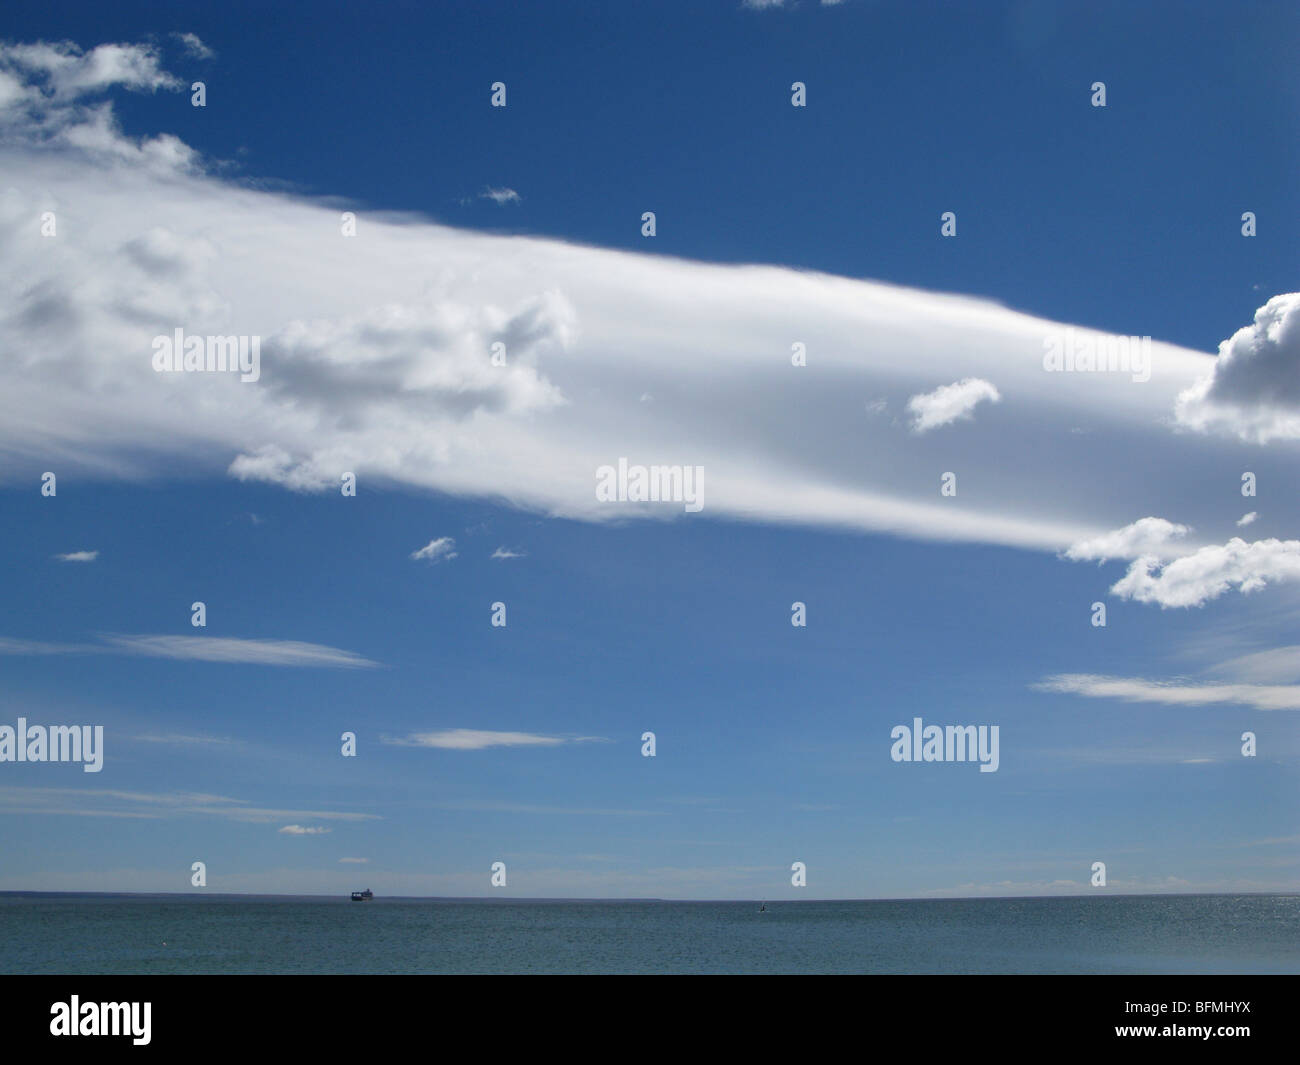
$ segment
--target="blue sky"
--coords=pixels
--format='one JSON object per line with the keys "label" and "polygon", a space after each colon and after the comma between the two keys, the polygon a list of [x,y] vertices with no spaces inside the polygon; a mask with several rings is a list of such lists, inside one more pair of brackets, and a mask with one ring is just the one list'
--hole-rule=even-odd
{"label": "blue sky", "polygon": [[[1284,5],[979,5],[800,5],[393,6],[381,15],[322,4],[271,19],[254,6],[10,5],[0,55],[0,264],[8,338],[0,416],[0,545],[9,561],[0,615],[1,722],[103,725],[105,766],[0,763],[0,889],[189,891],[191,862],[207,863],[208,891],[765,898],[1087,893],[1092,862],[1106,862],[1109,892],[1296,889],[1300,572],[1294,473],[1300,419],[1296,229],[1297,16]],[[149,338],[173,331],[262,336],[262,382],[152,372]],[[1066,326],[1153,338],[1151,378],[1043,372],[1043,338]],[[619,459],[703,466],[705,509],[595,502],[596,468]],[[892,762],[890,731],[919,715],[927,724],[998,725],[1000,768]],[[939,406],[935,428],[919,428],[912,400],[970,379],[991,383],[998,399]],[[480,750],[450,747],[459,728],[500,735]],[[506,337],[511,363],[498,374],[485,349]],[[958,497],[939,497],[939,474],[958,470]],[[445,537],[455,558],[410,557]],[[357,472],[356,498],[339,494],[339,471]],[[207,107],[190,107],[191,81],[207,83]],[[957,237],[940,237],[941,212],[957,212]],[[357,733],[358,756],[340,757],[341,732]],[[507,862],[507,887],[489,886],[492,862]],[[313,665],[275,641],[315,645]],[[508,84],[504,110],[487,103],[495,80]],[[1258,474],[1258,496],[1241,496],[1241,471]],[[58,216],[58,236],[39,236],[42,211]],[[807,83],[808,107],[789,105],[794,80]],[[343,210],[357,214],[358,237],[340,236]],[[793,341],[807,342],[808,366],[789,364]]]}

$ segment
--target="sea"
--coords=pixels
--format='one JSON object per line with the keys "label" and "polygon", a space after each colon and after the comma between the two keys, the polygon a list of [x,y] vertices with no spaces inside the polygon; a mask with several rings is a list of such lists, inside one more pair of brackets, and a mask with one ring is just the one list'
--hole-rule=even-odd
{"label": "sea", "polygon": [[795,901],[741,902],[421,899],[381,898],[356,904],[345,898],[159,895],[95,895],[0,893],[0,972],[7,974],[1281,974],[1300,973],[1300,895],[1166,895],[953,900]]}

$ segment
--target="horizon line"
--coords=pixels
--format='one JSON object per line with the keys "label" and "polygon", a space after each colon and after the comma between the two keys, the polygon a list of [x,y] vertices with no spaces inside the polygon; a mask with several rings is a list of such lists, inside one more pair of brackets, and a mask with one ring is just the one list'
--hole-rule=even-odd
{"label": "horizon line", "polygon": [[[1184,897],[1300,897],[1300,889],[1284,891],[1144,892],[1131,893],[1030,895],[898,896],[784,899],[771,896],[717,898],[666,898],[654,896],[603,897],[557,896],[500,897],[494,896],[375,896],[370,900],[446,902],[581,903],[742,903],[774,901],[780,903],[837,903],[898,901],[919,902],[986,901],[1033,901],[1054,899]],[[91,891],[55,891],[19,889],[0,889],[0,898],[15,896],[25,897],[40,896],[168,898],[211,899],[299,899],[352,901],[347,894],[293,893]]]}

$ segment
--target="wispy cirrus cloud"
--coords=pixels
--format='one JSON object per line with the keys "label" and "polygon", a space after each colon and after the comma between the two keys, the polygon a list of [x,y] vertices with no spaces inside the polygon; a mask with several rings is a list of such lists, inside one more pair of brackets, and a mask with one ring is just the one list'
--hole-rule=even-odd
{"label": "wispy cirrus cloud", "polygon": [[91,562],[96,560],[99,554],[98,550],[84,550],[74,552],[57,554],[53,557],[58,560],[66,562]]}
{"label": "wispy cirrus cloud", "polygon": [[193,746],[197,747],[214,746],[226,747],[242,745],[245,741],[228,738],[175,733],[147,734],[136,735],[130,738],[136,741],[166,745],[179,746]]}
{"label": "wispy cirrus cloud", "polygon": [[1271,683],[1293,681],[1300,682],[1300,645],[1289,645],[1251,653],[1233,658],[1218,666],[1218,671],[1248,682]]}
{"label": "wispy cirrus cloud", "polygon": [[248,823],[273,823],[277,821],[333,821],[356,822],[380,820],[379,815],[352,811],[279,809],[253,806],[250,800],[206,793],[172,792],[149,793],[115,789],[8,786],[0,788],[0,814],[62,814],[116,817],[148,817],[207,816]]}
{"label": "wispy cirrus cloud", "polygon": [[0,655],[128,654],[148,657],[221,663],[298,667],[354,668],[379,668],[381,664],[349,651],[328,646],[299,641],[178,635],[136,635],[102,634],[98,644],[64,644],[0,637]]}
{"label": "wispy cirrus cloud", "polygon": [[0,800],[28,797],[90,798],[177,807],[199,804],[212,805],[238,805],[248,803],[244,800],[210,793],[170,792],[149,793],[117,789],[91,788],[71,788],[2,786],[0,790]]}
{"label": "wispy cirrus cloud", "polygon": [[1204,706],[1218,704],[1237,704],[1261,710],[1300,710],[1300,685],[1268,685],[1244,683],[1198,683],[1090,674],[1059,674],[1048,677],[1032,686],[1036,690],[1098,698],[1116,699],[1129,702],[1144,702],[1175,706]]}
{"label": "wispy cirrus cloud", "polygon": [[568,743],[605,742],[602,737],[564,737],[512,731],[497,731],[457,728],[437,731],[413,733],[403,737],[383,737],[380,742],[395,746],[421,747],[451,750],[479,750],[495,747],[553,747]]}
{"label": "wispy cirrus cloud", "polygon": [[667,812],[630,808],[570,807],[492,800],[458,800],[434,803],[438,808],[470,811],[537,814],[650,817],[665,816]]}
{"label": "wispy cirrus cloud", "polygon": [[329,827],[321,826],[304,826],[296,824],[289,824],[278,829],[278,833],[296,836],[323,835],[332,831]]}

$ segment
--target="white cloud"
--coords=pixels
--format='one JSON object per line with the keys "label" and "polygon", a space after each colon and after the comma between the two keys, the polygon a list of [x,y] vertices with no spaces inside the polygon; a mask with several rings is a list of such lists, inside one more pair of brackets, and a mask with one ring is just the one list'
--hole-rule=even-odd
{"label": "white cloud", "polygon": [[557,746],[566,742],[564,738],[520,732],[475,730],[460,728],[432,732],[416,733],[403,738],[384,737],[382,742],[396,746],[411,746],[458,750],[477,750],[500,746]]}
{"label": "white cloud", "polygon": [[207,793],[173,792],[149,793],[97,788],[33,788],[12,786],[14,787],[0,787],[0,799],[12,801],[19,798],[56,797],[94,798],[171,806],[187,806],[195,804],[243,804],[247,801],[230,797]]}
{"label": "white cloud", "polygon": [[110,634],[100,636],[101,644],[59,644],[0,637],[0,655],[42,655],[116,653],[185,660],[284,666],[305,666],[359,668],[376,668],[379,664],[347,650],[300,641],[168,635],[128,635]]}
{"label": "white cloud", "polygon": [[997,389],[989,382],[978,378],[967,378],[952,384],[942,386],[932,392],[912,396],[907,403],[907,410],[912,416],[912,428],[915,433],[921,433],[962,420],[968,420],[972,417],[974,409],[981,401],[999,402],[1001,397]]}
{"label": "white cloud", "polygon": [[[245,823],[269,823],[286,820],[332,820],[350,822],[380,820],[379,815],[356,812],[267,809],[249,805],[249,801],[217,795],[184,792],[144,793],[92,788],[45,788],[12,786],[0,788],[0,814],[78,814],[87,816],[162,817],[194,815],[218,817]],[[96,805],[66,806],[68,799]]]}
{"label": "white cloud", "polygon": [[451,560],[458,557],[455,547],[455,539],[448,537],[442,537],[430,541],[429,543],[411,554],[410,558],[414,560],[426,560],[432,563]]}
{"label": "white cloud", "polygon": [[1291,645],[1252,653],[1229,660],[1218,667],[1219,671],[1244,680],[1263,683],[1293,681],[1300,681],[1300,645]]}
{"label": "white cloud", "polygon": [[181,88],[180,79],[160,69],[158,51],[150,45],[103,44],[87,52],[69,41],[55,43],[0,43],[0,67],[28,80],[30,101],[52,97],[56,100],[72,99],[116,86],[138,91]]}
{"label": "white cloud", "polygon": [[1194,430],[1234,434],[1246,440],[1264,444],[1273,439],[1300,440],[1300,292],[1274,296],[1256,312],[1253,324],[1242,328],[1219,345],[1219,356],[1211,372],[1179,395],[1175,408],[1178,422]]}
{"label": "white cloud", "polygon": [[68,562],[91,562],[97,559],[99,553],[97,550],[93,551],[87,551],[83,550],[64,554],[58,554],[54,556],[57,560]]}
{"label": "white cloud", "polygon": [[226,817],[233,820],[255,823],[269,823],[288,818],[323,819],[353,822],[380,820],[379,815],[349,812],[275,809],[244,806],[229,808],[217,808],[197,806],[181,809],[182,813],[203,814]]}
{"label": "white cloud", "polygon": [[499,206],[503,206],[507,204],[519,204],[522,198],[518,192],[511,188],[504,187],[502,188],[487,188],[480,193],[479,199],[490,199]]}
{"label": "white cloud", "polygon": [[[547,515],[601,522],[634,516],[594,498],[594,468],[625,454],[632,463],[700,464],[710,471],[709,516],[1058,550],[1128,522],[1132,498],[1201,526],[1219,519],[1202,489],[1207,460],[1285,483],[1288,457],[1261,455],[1242,466],[1233,440],[1189,463],[1168,422],[1176,397],[1213,369],[1211,356],[1156,341],[1151,346],[1151,380],[1138,386],[1124,375],[1044,373],[1044,340],[1063,326],[982,300],[770,266],[712,264],[535,238],[459,231],[412,215],[369,213],[364,242],[339,236],[337,205],[215,178],[176,138],[141,141],[121,134],[108,102],[71,97],[64,108],[49,93],[36,113],[12,103],[0,153],[0,312],[15,359],[0,360],[0,478],[13,484],[39,476],[53,456],[78,475],[105,480],[167,475],[230,476],[306,491],[337,490],[340,476],[498,502]],[[960,496],[940,498],[938,472],[952,469],[953,442],[937,431],[912,434],[903,447],[889,417],[863,418],[864,399],[887,396],[890,407],[974,369],[1014,397],[996,419],[976,419],[962,433]],[[213,375],[153,373],[150,340],[181,326],[189,334],[261,336],[263,376],[255,385]],[[43,76],[10,59],[0,98],[27,99]],[[813,355],[807,367],[792,368],[780,337],[800,337]],[[32,220],[57,205],[59,237],[42,238]],[[1300,516],[1300,503],[1280,501],[1277,521]],[[491,365],[496,340],[507,346],[507,366]],[[1066,427],[1087,426],[1084,448]]]}
{"label": "white cloud", "polygon": [[1254,523],[1258,517],[1257,512],[1249,512],[1236,522],[1238,527],[1243,527]]}
{"label": "white cloud", "polygon": [[1100,698],[1112,698],[1132,702],[1148,702],[1168,705],[1197,706],[1228,703],[1249,706],[1262,710],[1300,710],[1300,685],[1214,684],[1190,684],[1134,678],[1087,674],[1061,674],[1046,678],[1034,687],[1039,690]]}
{"label": "white cloud", "polygon": [[662,811],[622,808],[581,807],[560,807],[541,804],[523,803],[494,800],[463,800],[434,803],[438,808],[472,811],[540,814],[614,816],[656,817],[667,815]]}
{"label": "white cloud", "polygon": [[1114,559],[1135,559],[1142,556],[1165,557],[1171,541],[1184,536],[1191,530],[1187,527],[1156,517],[1145,517],[1125,527],[1073,544],[1065,553],[1065,557],[1073,561],[1094,560],[1102,562]]}
{"label": "white cloud", "polygon": [[215,662],[286,666],[303,666],[361,668],[373,668],[380,665],[352,652],[328,646],[298,641],[283,640],[164,635],[108,635],[101,638],[114,647],[129,653],[154,657]]}
{"label": "white cloud", "polygon": [[1166,564],[1154,557],[1142,557],[1133,562],[1125,576],[1110,588],[1113,594],[1140,602],[1159,604],[1163,609],[1199,606],[1234,587],[1243,593],[1249,593],[1274,583],[1300,580],[1300,541],[1271,539],[1249,542],[1234,537],[1223,545],[1209,545]]}
{"label": "white cloud", "polygon": [[103,162],[130,164],[152,172],[189,172],[197,163],[197,155],[172,134],[134,140],[122,136],[109,104],[89,100],[114,87],[136,92],[181,91],[185,83],[160,68],[158,50],[151,45],[103,44],[87,52],[67,41],[54,43],[0,43],[0,132],[11,139],[38,143],[48,148],[77,149]]}
{"label": "white cloud", "polygon": [[506,560],[526,557],[525,552],[519,552],[503,547],[498,547],[490,557],[496,560]]}
{"label": "white cloud", "polygon": [[367,858],[359,857],[342,857],[338,859],[339,863],[348,864],[365,864],[371,861]]}
{"label": "white cloud", "polygon": [[291,824],[280,828],[277,832],[284,834],[300,836],[307,835],[316,835],[328,833],[332,830],[328,827],[316,826],[303,826],[295,824]]}
{"label": "white cloud", "polygon": [[215,55],[214,51],[206,45],[202,41],[197,35],[191,32],[183,32],[174,35],[181,43],[190,57],[198,59],[210,59]]}

